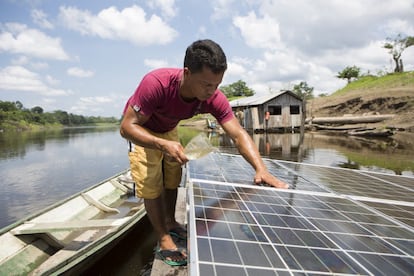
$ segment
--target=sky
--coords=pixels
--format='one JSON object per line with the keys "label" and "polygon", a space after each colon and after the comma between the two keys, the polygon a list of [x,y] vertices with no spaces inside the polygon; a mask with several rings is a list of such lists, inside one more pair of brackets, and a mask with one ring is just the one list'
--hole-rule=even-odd
{"label": "sky", "polygon": [[[394,65],[390,54],[382,47],[388,38],[394,39],[399,33],[403,36],[414,36],[414,0],[312,0],[180,0],[110,1],[106,0],[92,1],[75,0],[71,1],[47,0],[0,0],[0,101],[21,101],[26,108],[41,106],[47,113],[58,109],[84,116],[121,116],[125,103],[146,73],[160,67],[182,67],[185,50],[195,40],[209,38],[220,44],[227,56],[228,69],[221,85],[228,85],[242,79],[258,96],[290,88],[303,81],[314,88],[314,95],[330,94],[346,85],[346,80],[336,78],[337,74],[349,65],[361,68],[361,73],[381,74],[393,71]],[[414,47],[409,47],[403,53],[404,70],[414,70]]]}

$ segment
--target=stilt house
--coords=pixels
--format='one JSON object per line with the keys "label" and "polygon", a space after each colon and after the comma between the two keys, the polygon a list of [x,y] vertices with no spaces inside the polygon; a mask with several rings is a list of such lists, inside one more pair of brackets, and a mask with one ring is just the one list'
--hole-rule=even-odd
{"label": "stilt house", "polygon": [[304,103],[300,97],[291,91],[286,90],[278,93],[274,93],[263,96],[253,96],[234,100],[230,102],[233,111],[241,124],[246,130],[257,133],[264,132],[290,132],[299,131],[303,128],[304,122]]}

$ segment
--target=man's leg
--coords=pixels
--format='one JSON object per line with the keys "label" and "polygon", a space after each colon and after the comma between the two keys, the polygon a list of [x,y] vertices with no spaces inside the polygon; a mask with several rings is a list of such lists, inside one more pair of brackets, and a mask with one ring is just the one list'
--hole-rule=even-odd
{"label": "man's leg", "polygon": [[[154,199],[145,199],[144,202],[147,213],[151,223],[158,236],[159,246],[159,251],[166,250],[175,250],[177,247],[168,232],[165,222],[165,207],[164,200],[163,196],[159,196],[158,198]],[[185,252],[181,252],[181,254],[177,254],[169,256],[168,259],[175,262],[180,262],[186,259],[187,256]]]}
{"label": "man's leg", "polygon": [[[162,153],[158,151],[141,147],[134,145],[134,149],[129,155],[131,169],[131,173],[136,185],[136,195],[140,198],[144,198],[144,203],[148,218],[153,226],[158,238],[160,249],[174,249],[177,247],[169,234],[166,224],[166,219],[165,204],[163,192]],[[147,169],[151,166],[151,170]]]}
{"label": "man's leg", "polygon": [[[177,234],[183,237],[186,237],[186,232],[178,222],[176,221],[175,216],[176,205],[178,188],[180,184],[182,176],[182,169],[181,165],[177,162],[168,157],[164,157],[163,162],[163,175],[164,191],[163,191],[165,202],[165,215],[166,213],[165,220],[167,230],[174,230],[174,232],[178,232]],[[174,129],[168,133],[166,138],[170,140],[179,141],[177,129]]]}
{"label": "man's leg", "polygon": [[180,227],[179,223],[176,221],[175,216],[176,205],[177,197],[177,189],[164,189],[165,206],[166,208],[165,213],[166,211],[165,221],[167,229],[168,230],[174,229],[175,228]]}
{"label": "man's leg", "polygon": [[165,223],[165,206],[164,201],[162,196],[157,197],[159,198],[153,199],[145,199],[144,202],[147,213],[151,223],[158,236],[158,239],[160,243],[160,249],[172,249],[177,248],[171,237],[168,233],[167,227]]}

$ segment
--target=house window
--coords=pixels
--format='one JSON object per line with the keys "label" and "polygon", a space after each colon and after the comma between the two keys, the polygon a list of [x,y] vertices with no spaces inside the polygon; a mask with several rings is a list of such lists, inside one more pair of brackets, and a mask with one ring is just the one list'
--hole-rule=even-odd
{"label": "house window", "polygon": [[277,105],[278,106],[268,106],[268,110],[271,116],[272,115],[280,115],[282,114],[282,110],[281,106]]}
{"label": "house window", "polygon": [[300,106],[298,105],[291,105],[290,108],[290,114],[300,114]]}

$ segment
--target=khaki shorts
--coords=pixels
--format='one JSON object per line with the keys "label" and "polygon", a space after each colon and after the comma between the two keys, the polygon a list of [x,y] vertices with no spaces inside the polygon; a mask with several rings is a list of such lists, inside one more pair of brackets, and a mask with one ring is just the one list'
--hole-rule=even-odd
{"label": "khaki shorts", "polygon": [[[129,158],[132,178],[135,182],[136,192],[136,197],[147,199],[154,199],[159,197],[164,189],[177,189],[181,181],[182,171],[181,165],[169,158],[164,158],[164,154],[160,150],[145,148],[137,145],[133,145],[132,152],[129,152]],[[178,133],[176,128],[168,133],[157,133],[147,130],[153,135],[164,139],[178,141]]]}

